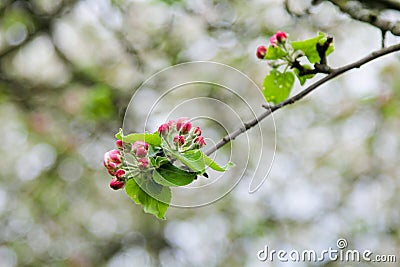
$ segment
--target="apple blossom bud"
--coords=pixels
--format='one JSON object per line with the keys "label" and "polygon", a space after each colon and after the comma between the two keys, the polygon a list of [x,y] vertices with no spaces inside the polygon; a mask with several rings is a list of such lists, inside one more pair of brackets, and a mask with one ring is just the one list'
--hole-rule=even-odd
{"label": "apple blossom bud", "polygon": [[176,136],[173,138],[173,142],[178,145],[183,145],[185,142],[184,136],[180,135],[181,136]]}
{"label": "apple blossom bud", "polygon": [[126,172],[124,172],[126,171],[122,169],[118,169],[115,173],[116,178],[120,180],[120,179],[124,177]]}
{"label": "apple blossom bud", "polygon": [[147,143],[143,141],[136,141],[132,146],[132,150],[135,154],[136,152],[139,148],[145,148],[143,149],[148,150],[148,145],[149,147],[148,143]]}
{"label": "apple blossom bud", "polygon": [[123,144],[122,140],[116,140],[116,142],[115,142],[117,147],[121,149],[123,148]]}
{"label": "apple blossom bud", "polygon": [[199,128],[201,127],[196,126],[192,131],[195,136],[200,136],[202,133],[201,129]]}
{"label": "apple blossom bud", "polygon": [[277,45],[277,40],[276,35],[273,35],[269,40],[271,46],[276,47]]}
{"label": "apple blossom bud", "polygon": [[106,168],[109,169],[114,169],[118,168],[121,164],[122,163],[118,163],[110,161],[107,163],[107,164]]}
{"label": "apple blossom bud", "polygon": [[135,143],[139,144],[137,145],[142,145],[147,151],[149,147],[149,144],[144,141],[136,141]]}
{"label": "apple blossom bud", "polygon": [[171,127],[176,123],[175,120],[171,120],[166,123],[166,124]]}
{"label": "apple blossom bud", "polygon": [[181,131],[182,126],[187,122],[189,121],[189,118],[183,117],[182,118],[178,118],[176,121],[176,129],[177,131]]}
{"label": "apple blossom bud", "polygon": [[184,123],[181,128],[180,131],[183,134],[187,134],[190,130],[192,127],[192,125],[190,121],[189,121],[185,123]]}
{"label": "apple blossom bud", "polygon": [[104,155],[103,160],[103,164],[107,169],[109,158],[109,152],[106,152]]}
{"label": "apple blossom bud", "polygon": [[119,150],[114,149],[114,150],[109,151],[109,157],[113,162],[120,163],[121,161],[121,154]]}
{"label": "apple blossom bud", "polygon": [[286,33],[282,31],[277,31],[275,35],[278,42],[280,42],[280,43],[285,41],[287,39],[287,35]]}
{"label": "apple blossom bud", "polygon": [[114,173],[115,169],[121,165],[121,155],[119,151],[120,150],[113,150],[106,152],[104,155],[103,163],[106,168],[108,169],[110,174],[113,175],[114,175]]}
{"label": "apple blossom bud", "polygon": [[205,145],[206,145],[205,141],[203,136],[199,136],[194,139],[194,143],[198,145],[200,147],[204,146]]}
{"label": "apple blossom bud", "polygon": [[281,31],[277,31],[270,39],[270,45],[274,47],[276,47],[278,43],[282,43],[285,42],[288,36],[285,32]]}
{"label": "apple blossom bud", "polygon": [[265,59],[264,58],[267,53],[267,49],[266,46],[259,46],[257,49],[257,50],[256,54],[257,58],[261,59]]}
{"label": "apple blossom bud", "polygon": [[169,124],[171,121],[170,122],[160,125],[158,129],[158,132],[160,136],[167,135],[169,131],[171,125]]}
{"label": "apple blossom bud", "polygon": [[140,158],[138,161],[138,168],[144,170],[142,169],[147,169],[149,166],[149,162],[147,158]]}
{"label": "apple blossom bud", "polygon": [[135,155],[138,157],[142,158],[146,156],[147,156],[148,151],[143,147],[138,147],[136,150]]}
{"label": "apple blossom bud", "polygon": [[115,190],[121,189],[124,185],[124,182],[120,181],[119,181],[115,178],[113,179],[112,179],[110,183],[110,187]]}
{"label": "apple blossom bud", "polygon": [[112,168],[108,169],[107,169],[109,174],[112,176],[115,176],[116,174],[116,169],[110,169]]}

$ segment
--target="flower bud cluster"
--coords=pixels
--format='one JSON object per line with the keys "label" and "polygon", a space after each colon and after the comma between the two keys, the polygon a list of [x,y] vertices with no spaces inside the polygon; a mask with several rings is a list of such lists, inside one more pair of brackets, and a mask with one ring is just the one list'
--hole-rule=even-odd
{"label": "flower bud cluster", "polygon": [[118,140],[116,142],[116,148],[105,153],[103,163],[112,178],[110,183],[110,187],[115,190],[123,188],[127,180],[135,177],[141,173],[146,177],[151,177],[151,173],[156,166],[150,164],[150,158],[156,160],[160,155],[166,159],[173,159],[174,152],[180,153],[195,149],[198,149],[206,145],[202,132],[199,126],[194,127],[188,118],[179,118],[170,121],[159,126],[158,133],[162,141],[161,145],[153,145],[149,146],[149,143],[140,140],[136,141],[132,144]]}
{"label": "flower bud cluster", "polygon": [[134,156],[134,166],[135,166],[140,170],[145,170],[149,168],[149,161],[148,154],[149,144],[143,141],[137,141],[132,145],[131,152]]}
{"label": "flower bud cluster", "polygon": [[203,136],[201,136],[202,132],[199,126],[194,127],[188,118],[178,118],[178,119],[170,121],[159,126],[158,131],[159,135],[167,144],[171,148],[179,152],[187,151],[193,149],[198,149],[206,145],[205,141]]}
{"label": "flower bud cluster", "polygon": [[[269,40],[269,45],[273,47],[276,47],[280,45],[284,45],[288,37],[288,34],[282,31],[277,31]],[[257,48],[256,53],[257,58],[262,59],[264,59],[267,54],[267,47],[264,45],[262,45]]]}
{"label": "flower bud cluster", "polygon": [[[148,169],[149,167],[148,151],[149,147],[148,143],[141,141],[137,141],[129,148],[128,144],[123,143],[121,140],[117,140],[116,145],[118,149],[114,149],[109,151],[105,153],[103,163],[106,168],[111,176],[113,177],[110,183],[110,187],[115,190],[123,188],[125,184],[128,174],[137,171],[143,171]],[[132,164],[127,162],[124,157],[122,151],[124,151],[124,154],[128,153],[133,156],[134,160]]]}
{"label": "flower bud cluster", "polygon": [[284,43],[286,40],[288,36],[285,32],[281,31],[278,31],[271,37],[269,41],[271,46],[275,46],[274,47],[278,46],[278,44]]}

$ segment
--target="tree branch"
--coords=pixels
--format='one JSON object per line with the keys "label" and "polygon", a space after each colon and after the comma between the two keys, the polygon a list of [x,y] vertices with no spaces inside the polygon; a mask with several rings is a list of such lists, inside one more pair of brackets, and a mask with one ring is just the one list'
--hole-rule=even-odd
{"label": "tree branch", "polygon": [[374,0],[359,0],[359,1],[368,6],[374,7],[378,9],[388,9],[399,10],[400,12],[400,2],[397,0],[378,0],[380,1]]}
{"label": "tree branch", "polygon": [[[337,6],[341,11],[350,15],[353,19],[365,22],[378,28],[385,32],[391,32],[393,35],[400,36],[400,21],[391,21],[383,18],[379,16],[379,7],[376,8],[371,5],[371,9],[366,7],[361,3],[368,4],[372,1],[354,1],[332,0],[328,0]],[[387,3],[387,8],[400,8],[400,4],[395,5]],[[374,2],[384,4],[379,1],[373,1]],[[385,2],[391,2],[390,0]]]}
{"label": "tree branch", "polygon": [[400,43],[392,46],[378,50],[359,60],[349,64],[336,69],[333,69],[331,73],[312,84],[302,91],[296,95],[274,106],[264,105],[267,110],[260,114],[259,116],[248,122],[243,124],[243,126],[237,129],[223,137],[216,145],[205,152],[208,156],[213,153],[228,143],[233,140],[241,134],[245,132],[259,123],[264,119],[274,112],[286,106],[294,103],[300,100],[320,86],[331,80],[336,77],[352,69],[359,68],[363,65],[369,62],[388,54],[400,51]]}

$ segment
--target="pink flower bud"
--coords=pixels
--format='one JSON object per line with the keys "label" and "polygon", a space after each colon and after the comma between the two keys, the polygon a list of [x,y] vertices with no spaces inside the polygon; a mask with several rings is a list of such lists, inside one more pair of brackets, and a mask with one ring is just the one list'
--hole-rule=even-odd
{"label": "pink flower bud", "polygon": [[265,59],[264,58],[267,53],[267,49],[266,46],[259,46],[257,49],[257,50],[256,54],[257,58],[261,59]]}
{"label": "pink flower bud", "polygon": [[115,176],[116,174],[116,170],[114,169],[110,169],[112,168],[108,169],[108,172],[111,176]]}
{"label": "pink flower bud", "polygon": [[185,142],[184,136],[180,135],[181,136],[176,136],[173,138],[173,142],[178,145],[183,145]]}
{"label": "pink flower bud", "polygon": [[282,43],[285,42],[288,36],[285,32],[281,31],[278,31],[271,37],[269,41],[270,41],[270,45],[274,47],[277,46],[278,43]]}
{"label": "pink flower bud", "polygon": [[171,120],[167,125],[167,123],[160,125],[158,129],[158,132],[160,136],[167,135],[169,131],[171,125],[168,124],[171,122]]}
{"label": "pink flower bud", "polygon": [[123,148],[123,144],[122,140],[116,140],[116,142],[115,142],[117,147],[121,149]]}
{"label": "pink flower bud", "polygon": [[109,151],[109,157],[111,160],[112,161],[116,163],[120,163],[121,161],[121,154],[119,150],[114,150],[116,149]]}
{"label": "pink flower bud", "polygon": [[106,167],[108,169],[115,169],[121,165],[120,163],[116,163],[116,162],[109,161]]}
{"label": "pink flower bud", "polygon": [[147,156],[148,151],[143,147],[138,147],[136,150],[135,155],[138,157],[142,158],[146,156]]}
{"label": "pink flower bud", "polygon": [[196,126],[198,127],[195,127],[193,133],[195,134],[193,135],[199,136],[203,133],[202,132],[200,128],[201,127]]}
{"label": "pink flower bud", "polygon": [[124,177],[126,172],[124,172],[126,171],[122,169],[118,169],[115,173],[116,178],[120,180],[120,179]]}
{"label": "pink flower bud", "polygon": [[200,147],[204,146],[205,145],[206,145],[205,141],[203,136],[199,136],[194,139],[194,143],[198,145]]}
{"label": "pink flower bud", "polygon": [[145,148],[147,150],[148,150],[149,144],[144,141],[136,141],[134,144],[138,145],[136,146],[141,146]]}
{"label": "pink flower bud", "polygon": [[115,169],[121,165],[121,155],[119,151],[120,150],[112,150],[110,151],[109,151],[104,154],[104,158],[103,162],[104,166],[108,169],[110,174],[113,175],[115,174]]}
{"label": "pink flower bud", "polygon": [[149,166],[149,162],[147,158],[140,158],[138,161],[138,168],[144,170],[142,169],[147,169]]}
{"label": "pink flower bud", "polygon": [[189,118],[183,117],[182,118],[178,118],[176,121],[176,130],[179,131],[180,131],[182,127],[185,123],[189,121]]}
{"label": "pink flower bud", "polygon": [[132,150],[135,154],[138,148],[145,148],[143,149],[148,150],[148,145],[149,147],[148,143],[147,143],[143,141],[136,141],[132,146]]}
{"label": "pink flower bud", "polygon": [[115,178],[113,179],[112,179],[110,183],[110,187],[115,190],[121,189],[124,185],[124,182],[120,181],[119,181]]}
{"label": "pink flower bud", "polygon": [[276,35],[273,35],[269,40],[271,46],[276,47],[277,45],[277,40]]}
{"label": "pink flower bud", "polygon": [[278,42],[280,42],[280,43],[285,41],[287,39],[287,35],[286,33],[282,31],[277,31],[275,35]]}
{"label": "pink flower bud", "polygon": [[176,123],[175,120],[172,120],[168,121],[167,125],[171,127]]}
{"label": "pink flower bud", "polygon": [[107,169],[109,158],[109,152],[106,152],[104,155],[103,160],[103,164]]}
{"label": "pink flower bud", "polygon": [[187,134],[190,130],[192,127],[192,125],[190,121],[187,121],[187,122],[183,124],[180,130],[181,133],[183,134]]}

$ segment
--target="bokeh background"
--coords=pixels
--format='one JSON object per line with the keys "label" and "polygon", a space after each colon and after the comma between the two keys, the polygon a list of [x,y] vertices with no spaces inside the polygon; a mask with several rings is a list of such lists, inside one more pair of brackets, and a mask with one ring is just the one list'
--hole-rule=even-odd
{"label": "bokeh background", "polygon": [[[213,61],[229,65],[241,71],[261,86],[269,66],[255,58],[256,46],[268,43],[268,37],[278,30],[288,31],[291,39],[306,39],[321,30],[334,36],[336,51],[328,58],[331,65],[335,67],[351,62],[381,47],[381,31],[369,25],[352,20],[327,0],[312,7],[310,1],[278,1],[272,0],[234,1],[166,0],[162,1],[50,0],[15,1],[1,0],[0,7],[0,267],[32,266],[283,266],[278,262],[259,262],[256,253],[266,245],[271,249],[314,249],[318,251],[336,247],[337,238],[346,238],[351,249],[368,249],[377,254],[395,254],[400,261],[400,161],[398,155],[400,147],[400,57],[394,53],[334,80],[300,102],[275,113],[277,147],[274,163],[266,183],[254,194],[248,194],[248,183],[241,183],[228,195],[214,204],[194,209],[170,208],[165,222],[146,214],[121,191],[115,192],[108,187],[110,178],[102,165],[103,154],[114,147],[114,135],[122,125],[124,114],[133,93],[146,79],[158,71],[175,64],[197,60]],[[320,263],[298,263],[294,266],[352,266],[356,264],[324,261]],[[266,140],[272,138],[275,128],[270,122],[262,125]],[[242,92],[256,103],[261,95],[256,89]],[[396,10],[382,12],[386,19],[398,20],[400,16]],[[244,173],[245,179],[255,173],[257,162],[250,162],[250,168]],[[397,43],[400,39],[388,33],[386,41],[387,45]],[[239,138],[233,142],[246,148],[248,139]],[[229,115],[216,111],[214,115],[229,121]],[[272,153],[273,145],[266,141],[265,153]],[[302,90],[297,84],[292,93]],[[378,266],[372,262],[361,266]],[[172,108],[165,104],[165,112]],[[131,124],[141,123],[132,119]]]}

